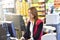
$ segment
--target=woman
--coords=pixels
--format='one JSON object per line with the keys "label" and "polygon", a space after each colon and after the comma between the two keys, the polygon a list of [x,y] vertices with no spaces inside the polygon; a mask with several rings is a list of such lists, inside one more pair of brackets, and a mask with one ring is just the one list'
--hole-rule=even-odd
{"label": "woman", "polygon": [[27,29],[25,35],[24,33],[24,38],[27,40],[27,39],[34,40],[41,40],[42,32],[43,27],[43,23],[42,20],[38,19],[38,15],[37,11],[35,7],[32,7],[28,9],[28,12],[30,20],[28,21],[27,25]]}

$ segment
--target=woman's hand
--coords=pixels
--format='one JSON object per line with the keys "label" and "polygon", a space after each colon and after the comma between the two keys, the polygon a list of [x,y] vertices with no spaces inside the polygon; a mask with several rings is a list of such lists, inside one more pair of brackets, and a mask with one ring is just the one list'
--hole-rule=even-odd
{"label": "woman's hand", "polygon": [[21,37],[20,40],[25,40],[25,38],[23,37]]}
{"label": "woman's hand", "polygon": [[33,38],[29,38],[31,39],[27,39],[29,40],[33,40]]}

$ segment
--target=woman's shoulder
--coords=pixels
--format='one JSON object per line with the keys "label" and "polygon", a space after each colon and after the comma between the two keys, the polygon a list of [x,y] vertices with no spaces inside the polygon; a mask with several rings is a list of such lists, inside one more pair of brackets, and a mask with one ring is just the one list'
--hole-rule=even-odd
{"label": "woman's shoulder", "polygon": [[44,23],[43,22],[43,20],[39,19],[37,19],[36,24]]}
{"label": "woman's shoulder", "polygon": [[43,22],[43,20],[39,19],[37,19],[37,22]]}

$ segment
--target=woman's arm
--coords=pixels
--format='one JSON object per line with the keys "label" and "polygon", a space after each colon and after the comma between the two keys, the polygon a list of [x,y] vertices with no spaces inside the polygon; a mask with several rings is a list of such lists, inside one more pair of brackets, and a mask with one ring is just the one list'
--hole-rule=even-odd
{"label": "woman's arm", "polygon": [[30,25],[30,21],[27,25],[27,28],[25,33],[24,36],[25,39],[30,39],[30,33],[29,29]]}

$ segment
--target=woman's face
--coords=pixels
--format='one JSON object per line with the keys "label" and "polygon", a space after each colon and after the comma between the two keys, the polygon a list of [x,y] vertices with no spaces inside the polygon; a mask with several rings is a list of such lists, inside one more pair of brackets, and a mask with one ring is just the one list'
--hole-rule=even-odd
{"label": "woman's face", "polygon": [[31,10],[28,10],[28,15],[32,20],[34,17],[34,15],[32,15]]}

